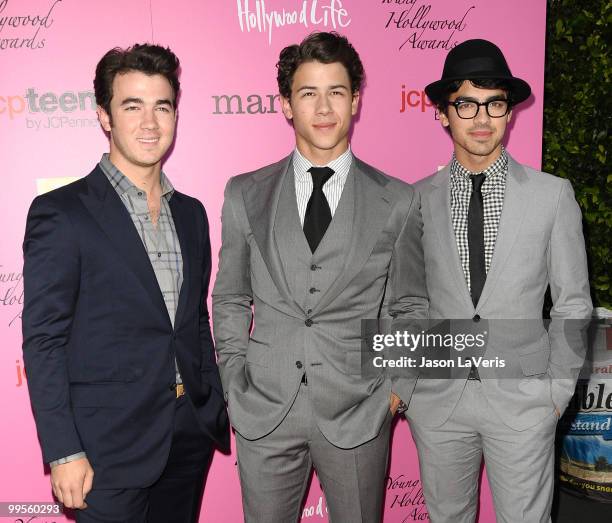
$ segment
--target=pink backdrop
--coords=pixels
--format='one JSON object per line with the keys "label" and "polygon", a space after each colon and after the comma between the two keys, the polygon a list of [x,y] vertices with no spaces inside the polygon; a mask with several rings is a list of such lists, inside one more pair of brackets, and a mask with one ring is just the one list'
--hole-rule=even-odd
{"label": "pink backdrop", "polygon": [[[312,30],[336,30],[347,35],[360,53],[368,79],[352,140],[354,153],[392,175],[410,181],[418,180],[447,162],[453,147],[423,95],[423,86],[440,76],[444,57],[453,44],[472,38],[488,38],[502,47],[514,73],[529,81],[535,96],[517,111],[510,129],[509,149],[517,160],[538,168],[541,160],[545,0],[394,0],[232,0],[218,1],[108,0],[100,3],[71,0],[0,0],[0,144],[2,183],[0,194],[0,334],[3,344],[0,354],[0,389],[3,435],[0,451],[0,502],[51,501],[48,477],[44,472],[22,371],[20,316],[22,307],[21,248],[27,207],[37,193],[88,173],[107,148],[107,140],[97,124],[91,95],[95,64],[107,49],[150,40],[171,47],[181,59],[183,69],[177,140],[164,168],[178,189],[202,199],[210,215],[213,252],[218,252],[223,188],[228,177],[276,161],[292,150],[293,134],[273,97],[277,92],[275,64],[281,47],[299,41]],[[393,523],[429,520],[420,491],[417,459],[406,421],[395,424],[384,521]],[[204,496],[201,521],[238,522],[242,520],[239,485],[233,456],[215,455]],[[304,521],[327,521],[324,501],[315,476],[304,509]],[[484,481],[480,522],[494,522],[489,490]],[[232,100],[229,108],[223,95],[240,97]],[[65,520],[39,518],[43,522]]]}

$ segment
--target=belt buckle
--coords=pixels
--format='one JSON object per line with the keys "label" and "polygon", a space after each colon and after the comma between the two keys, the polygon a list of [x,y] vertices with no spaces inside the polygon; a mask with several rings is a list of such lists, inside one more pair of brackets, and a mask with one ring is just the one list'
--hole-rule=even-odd
{"label": "belt buckle", "polygon": [[176,384],[176,390],[175,388],[176,393],[176,397],[177,399],[185,394],[184,384],[182,383],[178,384]]}

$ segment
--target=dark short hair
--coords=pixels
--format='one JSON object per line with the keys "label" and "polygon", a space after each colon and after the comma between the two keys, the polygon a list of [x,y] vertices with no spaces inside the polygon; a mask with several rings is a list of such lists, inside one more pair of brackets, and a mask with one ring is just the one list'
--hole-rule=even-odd
{"label": "dark short hair", "polygon": [[361,88],[364,77],[364,69],[358,53],[350,43],[347,38],[335,32],[314,32],[308,36],[298,45],[292,45],[284,48],[280,53],[278,62],[276,66],[278,70],[277,75],[277,80],[280,94],[285,98],[289,99],[291,95],[291,88],[294,75],[298,67],[303,63],[315,61],[327,64],[339,62],[344,66],[348,73],[350,79],[352,93],[358,92]]}
{"label": "dark short hair", "polygon": [[112,87],[114,79],[117,74],[122,74],[132,71],[138,71],[150,76],[159,74],[165,77],[172,87],[174,96],[172,102],[176,109],[176,102],[180,87],[178,76],[180,63],[176,55],[169,49],[158,45],[144,44],[136,44],[126,49],[114,48],[107,52],[97,64],[94,82],[95,97],[97,105],[103,108],[110,117],[110,105],[113,95]]}
{"label": "dark short hair", "polygon": [[512,91],[511,84],[504,80],[498,79],[485,78],[481,79],[475,79],[457,80],[449,82],[441,93],[439,98],[432,101],[442,113],[447,114],[448,108],[447,103],[451,94],[457,92],[465,81],[469,81],[474,87],[485,89],[500,89],[506,91],[510,107],[512,104]]}

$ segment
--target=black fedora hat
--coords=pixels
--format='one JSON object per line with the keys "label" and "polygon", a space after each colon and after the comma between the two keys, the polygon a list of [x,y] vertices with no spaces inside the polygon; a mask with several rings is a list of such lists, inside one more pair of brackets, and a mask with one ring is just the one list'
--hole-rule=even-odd
{"label": "black fedora hat", "polygon": [[490,41],[479,39],[472,39],[459,44],[448,53],[445,62],[441,80],[429,84],[425,89],[427,95],[433,103],[440,102],[448,84],[460,80],[469,80],[492,79],[503,80],[511,86],[512,104],[520,103],[529,97],[531,89],[527,82],[512,75],[504,56],[500,49]]}

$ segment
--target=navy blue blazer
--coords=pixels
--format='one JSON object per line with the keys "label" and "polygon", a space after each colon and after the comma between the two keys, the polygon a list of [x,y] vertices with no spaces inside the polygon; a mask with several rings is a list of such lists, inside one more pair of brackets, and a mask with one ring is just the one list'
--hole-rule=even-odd
{"label": "navy blue blazer", "polygon": [[158,479],[167,461],[172,437],[175,402],[175,358],[201,430],[224,449],[230,448],[228,422],[212,339],[206,302],[211,268],[211,257],[208,224],[204,206],[197,200],[175,191],[169,202],[182,252],[184,277],[173,327],[147,253],[123,203],[98,166],[87,177],[34,199],[28,215],[24,243],[24,272],[23,351],[30,395],[44,460],[48,462],[85,450],[94,470],[94,488],[143,488]]}

